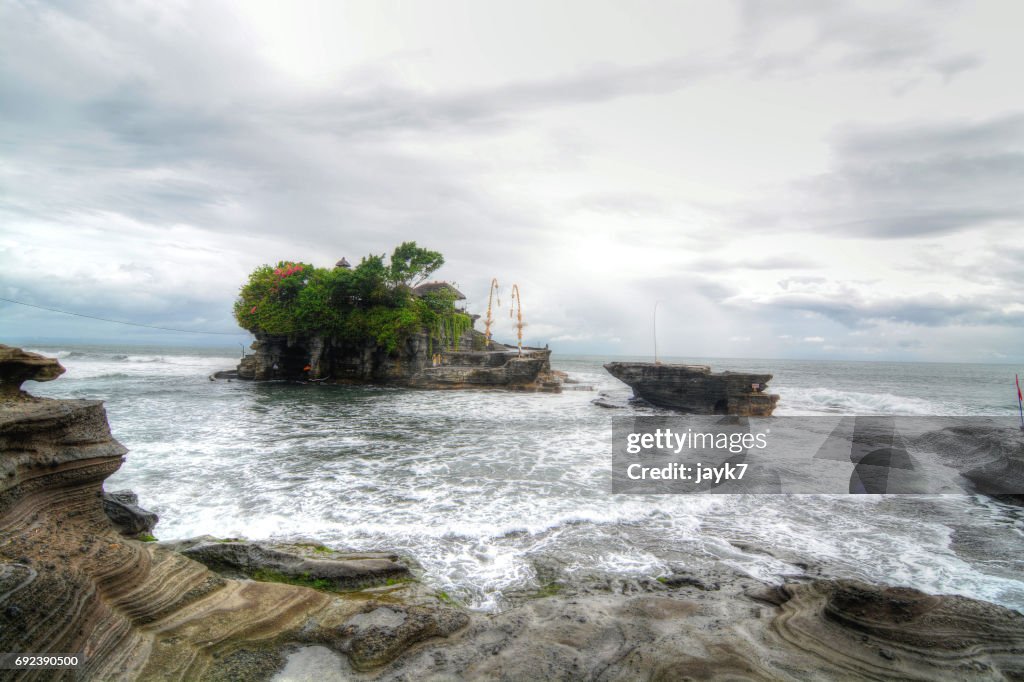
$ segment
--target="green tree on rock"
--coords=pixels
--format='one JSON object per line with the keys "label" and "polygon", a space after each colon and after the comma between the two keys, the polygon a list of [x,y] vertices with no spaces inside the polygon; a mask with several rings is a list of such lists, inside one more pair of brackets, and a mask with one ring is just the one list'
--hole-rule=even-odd
{"label": "green tree on rock", "polygon": [[368,255],[354,268],[319,268],[307,263],[280,261],[276,267],[265,265],[253,270],[234,305],[234,315],[240,326],[254,333],[277,335],[300,333],[326,334],[338,340],[357,343],[372,343],[393,354],[410,336],[419,332],[427,333],[433,347],[453,342],[473,324],[469,316],[455,310],[453,297],[435,293],[424,297],[412,295],[411,289],[435,272],[445,261],[440,253],[418,247],[415,242],[405,242],[395,249],[388,264],[383,255]]}
{"label": "green tree on rock", "polygon": [[394,249],[391,257],[389,269],[389,278],[392,283],[404,285],[411,288],[423,282],[444,264],[444,257],[438,252],[418,247],[415,241],[403,243]]}

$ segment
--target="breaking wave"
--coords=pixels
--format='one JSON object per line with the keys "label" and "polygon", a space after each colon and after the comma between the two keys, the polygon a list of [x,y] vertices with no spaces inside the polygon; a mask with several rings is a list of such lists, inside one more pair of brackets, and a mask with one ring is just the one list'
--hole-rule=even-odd
{"label": "breaking wave", "polygon": [[780,403],[776,414],[833,414],[856,415],[951,416],[966,413],[963,407],[949,402],[942,402],[887,393],[873,393],[820,388],[774,388],[785,398]]}

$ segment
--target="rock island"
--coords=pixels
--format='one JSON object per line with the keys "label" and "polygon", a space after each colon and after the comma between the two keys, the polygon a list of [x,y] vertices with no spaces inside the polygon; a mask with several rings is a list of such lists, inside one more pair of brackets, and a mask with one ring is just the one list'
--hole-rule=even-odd
{"label": "rock island", "polygon": [[766,385],[773,378],[771,374],[731,372],[713,373],[709,366],[639,362],[613,362],[603,365],[608,372],[631,387],[635,397],[657,406],[678,410],[690,414],[753,416],[771,416],[780,396],[765,392]]}
{"label": "rock island", "polygon": [[252,272],[235,305],[234,314],[240,325],[254,334],[253,354],[243,358],[236,371],[239,379],[262,381],[273,380],[396,385],[419,388],[490,388],[558,392],[563,377],[550,369],[550,349],[501,344],[473,327],[479,316],[469,314],[461,304],[466,297],[450,282],[424,281],[445,262],[441,254],[418,247],[415,242],[405,242],[394,250],[387,264],[383,256],[369,255],[353,268],[344,257],[332,268],[319,268],[309,264],[282,261],[275,267],[263,266]]}

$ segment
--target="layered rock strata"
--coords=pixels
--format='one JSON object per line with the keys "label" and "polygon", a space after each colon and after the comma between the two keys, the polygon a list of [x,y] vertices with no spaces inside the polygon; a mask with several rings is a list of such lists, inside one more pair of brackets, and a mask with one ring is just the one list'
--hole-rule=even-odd
{"label": "layered rock strata", "polygon": [[50,381],[59,377],[65,370],[57,360],[35,353],[23,351],[22,349],[0,344],[0,400],[9,400],[28,397],[21,389],[22,383],[29,380],[41,382]]}
{"label": "layered rock strata", "polygon": [[[933,596],[911,589],[874,586],[847,580],[814,580],[767,587],[746,576],[726,572],[710,576],[673,575],[660,579],[555,583],[503,613],[473,616],[467,628],[446,639],[423,643],[362,679],[385,680],[435,679],[454,680],[742,680],[746,681],[859,680],[1017,680],[1024,674],[1024,615],[995,605],[956,596]],[[351,679],[357,674],[342,658],[321,655],[319,671],[307,661],[306,670],[324,682]],[[366,617],[384,626],[403,622],[381,606]],[[303,649],[294,655],[296,660],[315,652]]]}
{"label": "layered rock strata", "polygon": [[[417,640],[449,634],[466,623],[466,615],[440,604],[399,604],[391,608],[411,613],[409,626],[391,638],[367,634],[357,627],[374,593],[349,598],[292,584],[227,579],[177,551],[124,537],[104,510],[102,482],[121,466],[126,450],[111,435],[100,401],[36,399],[19,392],[11,399],[0,401],[0,651],[22,653],[77,653],[85,656],[83,669],[4,671],[5,679],[174,680],[263,680],[284,662],[284,652],[299,644],[320,644],[348,654],[354,667],[380,665]],[[18,388],[21,380],[40,377],[22,365],[4,378]],[[370,559],[382,579],[401,570],[376,557]],[[343,572],[346,581],[361,582],[354,558]],[[42,373],[54,371],[31,361]],[[281,562],[300,569],[298,564],[276,557]],[[319,561],[313,568],[322,569],[330,562]]]}
{"label": "layered rock strata", "polygon": [[613,362],[603,365],[608,372],[631,387],[635,397],[657,406],[694,414],[722,414],[744,416],[771,416],[780,397],[765,392],[767,383],[773,378],[771,374],[733,372],[712,373],[708,366],[633,362]]}

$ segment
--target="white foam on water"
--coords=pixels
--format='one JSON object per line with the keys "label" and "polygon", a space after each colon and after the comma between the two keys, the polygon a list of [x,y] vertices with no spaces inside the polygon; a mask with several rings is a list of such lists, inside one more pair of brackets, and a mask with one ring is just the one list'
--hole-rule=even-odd
{"label": "white foam on water", "polygon": [[926,416],[960,414],[964,411],[953,403],[935,401],[886,393],[875,393],[839,390],[828,388],[772,388],[785,396],[776,410],[776,415],[802,415],[825,414],[860,415],[921,415]]}
{"label": "white foam on water", "polygon": [[112,380],[138,378],[176,377],[200,379],[216,371],[233,368],[237,363],[237,357],[215,355],[175,354],[168,353],[156,354],[105,351],[96,349],[82,350],[52,349],[32,349],[33,352],[58,359],[67,371],[61,378],[63,383],[70,381],[103,379]]}
{"label": "white foam on water", "polygon": [[25,351],[35,353],[60,360],[65,359],[74,355],[75,351],[63,350],[46,350],[31,348],[24,348]]}
{"label": "white foam on water", "polygon": [[[986,573],[985,563],[965,561],[950,546],[951,527],[912,506],[896,508],[873,496],[697,495],[611,495],[611,417],[647,413],[630,407],[610,412],[590,405],[594,392],[531,395],[494,392],[437,392],[207,381],[211,372],[232,367],[238,358],[158,350],[105,352],[62,348],[69,376],[31,388],[40,395],[105,398],[114,435],[130,449],[125,466],[108,480],[107,489],[130,488],[162,518],[154,533],[164,541],[204,534],[259,539],[313,537],[332,547],[406,552],[423,566],[425,582],[481,609],[498,608],[504,591],[539,587],[538,565],[552,563],[571,573],[597,570],[612,575],[653,577],[679,566],[698,568],[718,562],[774,583],[799,571],[797,560],[823,565],[825,573],[977,597],[1024,609],[1024,582]],[[951,414],[983,410],[1000,399],[981,384],[976,401],[959,406],[932,398],[923,380],[878,388],[849,371],[839,389],[830,378],[804,378],[805,386],[779,382],[780,414]],[[624,403],[631,392],[594,363],[575,362],[580,377]],[[1003,529],[1006,522],[994,512],[974,521]],[[928,504],[951,505],[939,498]]]}

